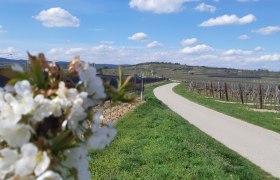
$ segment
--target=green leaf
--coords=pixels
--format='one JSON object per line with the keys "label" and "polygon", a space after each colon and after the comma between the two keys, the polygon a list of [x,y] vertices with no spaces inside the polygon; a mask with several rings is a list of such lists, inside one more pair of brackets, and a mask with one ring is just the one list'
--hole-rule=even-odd
{"label": "green leaf", "polygon": [[40,88],[42,88],[46,89],[48,86],[48,84],[45,77],[44,78],[44,73],[42,65],[37,57],[33,56],[28,53],[29,59],[31,66],[31,75],[33,79],[35,84]]}
{"label": "green leaf", "polygon": [[72,136],[72,132],[69,130],[66,131],[62,133],[64,134],[57,136],[51,140],[51,147],[52,151],[54,154],[58,154],[58,152],[66,149],[70,149],[71,148],[76,146],[72,144],[71,145]]}
{"label": "green leaf", "polygon": [[25,73],[16,71],[9,69],[4,69],[0,70],[0,75],[4,76],[10,79],[18,78],[19,79],[28,79],[29,76]]}

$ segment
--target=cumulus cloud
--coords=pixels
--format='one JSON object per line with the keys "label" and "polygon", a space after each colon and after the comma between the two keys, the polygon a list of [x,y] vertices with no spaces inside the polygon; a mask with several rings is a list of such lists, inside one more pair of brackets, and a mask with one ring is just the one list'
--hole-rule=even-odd
{"label": "cumulus cloud", "polygon": [[60,48],[53,48],[45,55],[52,60],[64,60],[68,61],[74,58],[75,56],[80,55],[82,59],[91,62],[99,63],[128,64],[132,64],[155,61],[168,62],[176,62],[184,64],[193,65],[236,68],[247,69],[252,69],[267,68],[278,71],[280,70],[280,54],[264,54],[264,51],[259,51],[262,47],[258,47],[251,50],[232,49],[230,50],[219,50],[203,44],[192,47],[187,47],[180,50],[176,49],[160,48],[151,49],[144,47],[130,47],[101,45],[97,46],[89,47]]}
{"label": "cumulus cloud", "polygon": [[238,56],[250,55],[254,52],[253,51],[245,50],[235,49],[232,49],[228,50],[223,53],[224,55],[233,56],[233,55]]}
{"label": "cumulus cloud", "polygon": [[4,49],[0,49],[0,57],[8,58],[13,59],[26,59],[26,53],[18,50],[16,48],[12,47],[8,47]]}
{"label": "cumulus cloud", "polygon": [[163,44],[157,41],[153,41],[153,42],[147,44],[147,48],[156,48],[164,46],[163,45]]}
{"label": "cumulus cloud", "polygon": [[132,0],[128,3],[131,8],[135,8],[141,11],[148,11],[159,14],[164,13],[173,13],[182,10],[183,6],[184,3],[194,1],[198,1],[196,0]]}
{"label": "cumulus cloud", "polygon": [[257,53],[258,52],[266,50],[262,47],[259,46],[254,49]]}
{"label": "cumulus cloud", "polygon": [[144,41],[148,39],[148,35],[142,32],[139,32],[132,35],[133,36],[128,37],[129,40],[140,41]]}
{"label": "cumulus cloud", "polygon": [[186,47],[181,50],[182,53],[187,54],[199,54],[211,51],[213,50],[213,48],[204,44],[200,45],[197,45],[193,47]]}
{"label": "cumulus cloud", "polygon": [[181,45],[184,46],[190,46],[195,44],[199,41],[198,40],[197,38],[192,38],[188,39],[184,39],[181,41]]}
{"label": "cumulus cloud", "polygon": [[41,21],[44,27],[79,27],[80,23],[78,18],[72,15],[67,11],[66,10],[59,7],[54,7],[56,8],[52,8],[45,10],[41,11],[38,15],[34,17],[37,20]]}
{"label": "cumulus cloud", "polygon": [[203,3],[201,3],[194,9],[200,12],[209,12],[213,13],[218,9],[214,6]]}
{"label": "cumulus cloud", "polygon": [[236,39],[242,40],[246,40],[250,38],[248,35],[244,34],[242,35],[241,35]]}
{"label": "cumulus cloud", "polygon": [[100,41],[100,44],[109,45],[113,45],[115,43],[112,41],[102,40],[104,41]]}
{"label": "cumulus cloud", "polygon": [[268,55],[263,55],[259,57],[247,58],[247,61],[250,62],[271,62],[280,61],[280,54],[266,54]]}
{"label": "cumulus cloud", "polygon": [[280,27],[278,26],[266,26],[268,27],[264,27],[257,30],[254,30],[252,31],[262,35],[269,35],[277,32],[280,31]]}
{"label": "cumulus cloud", "polygon": [[212,18],[206,21],[202,22],[199,26],[206,27],[215,26],[232,25],[242,25],[251,23],[255,21],[256,21],[256,17],[252,14],[249,14],[240,18],[236,15],[234,14],[232,15],[225,15],[214,18]]}
{"label": "cumulus cloud", "polygon": [[0,49],[0,54],[3,55],[3,54],[8,55],[12,54],[16,52],[16,49],[13,47],[9,47],[5,49]]}

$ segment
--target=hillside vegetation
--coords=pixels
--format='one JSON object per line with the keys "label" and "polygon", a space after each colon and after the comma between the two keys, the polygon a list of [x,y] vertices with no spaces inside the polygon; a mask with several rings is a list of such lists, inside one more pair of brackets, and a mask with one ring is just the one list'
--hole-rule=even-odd
{"label": "hillside vegetation", "polygon": [[[135,74],[151,77],[155,76],[162,77],[179,80],[207,79],[208,80],[221,80],[228,81],[226,80],[237,81],[242,81],[265,82],[276,82],[280,77],[280,72],[273,72],[266,70],[262,69],[256,70],[243,70],[223,68],[214,68],[202,66],[195,66],[183,65],[176,63],[167,63],[154,62],[150,63],[145,63],[134,65],[124,67],[124,72],[127,74]],[[117,74],[117,69],[115,68],[106,67],[99,70],[104,74]]]}

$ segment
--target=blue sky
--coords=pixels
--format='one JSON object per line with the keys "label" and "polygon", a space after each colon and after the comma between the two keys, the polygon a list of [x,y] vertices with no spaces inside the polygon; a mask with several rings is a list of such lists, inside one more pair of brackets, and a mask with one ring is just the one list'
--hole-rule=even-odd
{"label": "blue sky", "polygon": [[80,55],[82,59],[92,62],[100,63],[131,64],[150,61],[159,61],[178,62],[183,64],[250,69],[262,68],[280,71],[280,48],[279,44],[280,36],[280,0],[274,0],[105,0],[0,0],[0,57],[8,57],[17,59],[26,58],[26,51],[33,53],[44,52],[50,60],[60,60],[69,61],[75,56]]}

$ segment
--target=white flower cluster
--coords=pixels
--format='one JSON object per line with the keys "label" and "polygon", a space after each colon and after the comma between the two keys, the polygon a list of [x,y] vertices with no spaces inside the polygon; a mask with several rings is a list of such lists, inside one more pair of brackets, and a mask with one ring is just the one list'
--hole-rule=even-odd
{"label": "white flower cluster", "polygon": [[[116,131],[111,124],[107,126],[102,126],[102,111],[92,114],[92,108],[102,101],[106,97],[102,81],[96,74],[96,69],[82,61],[77,64],[77,69],[81,82],[82,86],[78,88],[67,88],[64,82],[60,82],[55,94],[51,98],[39,93],[36,93],[28,80],[19,81],[8,91],[0,88],[0,167],[0,179],[35,179],[39,180],[48,179],[58,180],[63,179],[80,179],[85,180],[90,179],[88,167],[88,150],[95,149],[102,149],[111,142],[116,135]],[[58,147],[53,147],[55,138],[61,134],[65,134],[69,131],[69,142],[62,142],[68,145],[74,145],[70,148],[65,148],[56,152],[51,151]],[[46,123],[48,119],[53,119],[60,125],[50,133],[58,133],[51,136],[47,130],[52,128]],[[45,133],[40,132],[40,125],[47,129]],[[73,168],[77,173],[73,177]],[[91,125],[87,124],[91,121]],[[50,122],[52,124],[56,123]]]}

